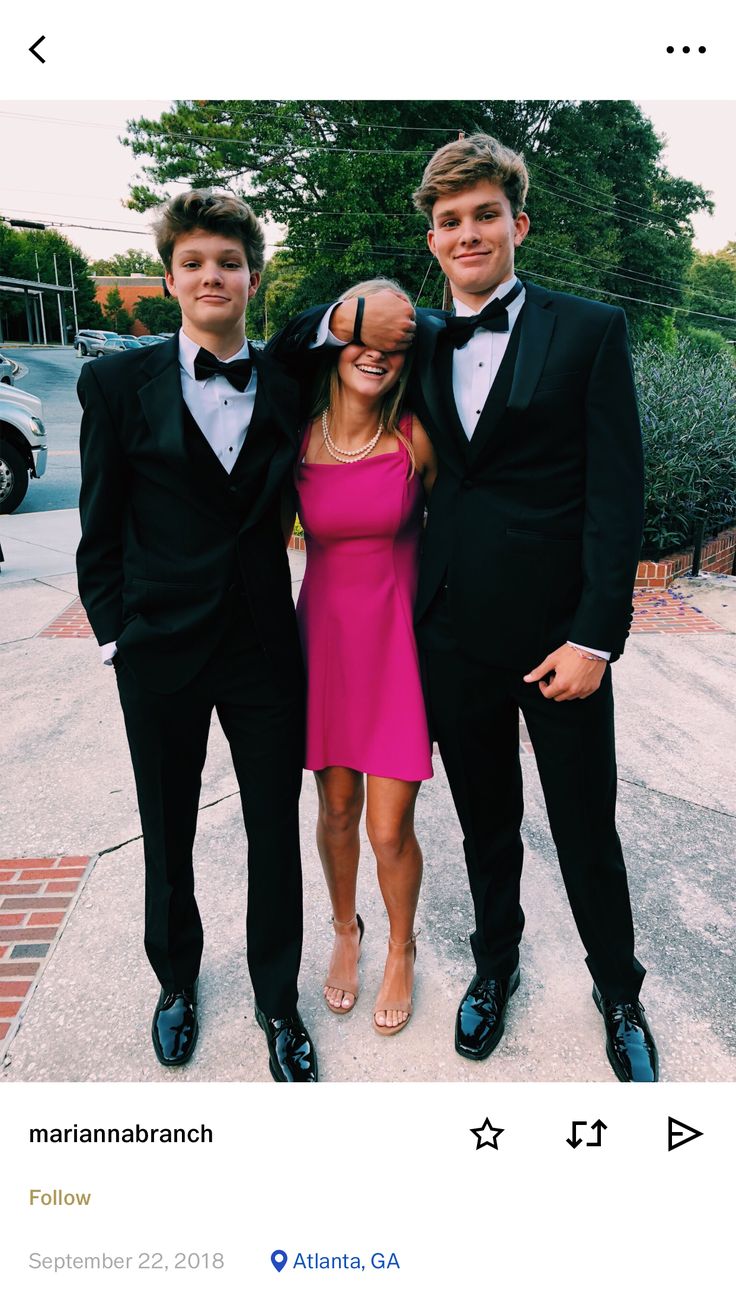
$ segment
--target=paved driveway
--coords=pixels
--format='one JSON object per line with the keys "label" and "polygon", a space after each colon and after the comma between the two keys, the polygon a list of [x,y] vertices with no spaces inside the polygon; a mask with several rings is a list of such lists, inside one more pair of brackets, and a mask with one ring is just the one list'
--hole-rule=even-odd
{"label": "paved driveway", "polygon": [[4,347],[6,354],[28,368],[28,373],[20,383],[20,388],[37,396],[43,401],[45,423],[48,435],[49,455],[46,473],[40,480],[31,482],[27,496],[14,516],[42,511],[77,508],[80,483],[79,428],[81,409],[76,394],[76,382],[83,363],[71,348],[38,348]]}

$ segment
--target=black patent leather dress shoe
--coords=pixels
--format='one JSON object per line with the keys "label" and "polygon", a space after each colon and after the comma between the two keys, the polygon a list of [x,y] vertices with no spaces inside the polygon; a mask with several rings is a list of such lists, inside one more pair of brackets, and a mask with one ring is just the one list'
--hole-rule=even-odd
{"label": "black patent leather dress shoe", "polygon": [[198,982],[177,992],[166,992],[162,989],[154,1014],[152,1026],[152,1039],[155,1053],[160,1063],[167,1067],[177,1067],[186,1063],[191,1057],[196,1046],[198,1034],[197,1001]]}
{"label": "black patent leather dress shoe", "polygon": [[606,1031],[606,1050],[609,1061],[618,1079],[625,1082],[657,1082],[659,1078],[659,1067],[658,1054],[655,1042],[644,1015],[643,1007],[639,1001],[613,1001],[602,996],[598,988],[593,986],[593,999],[604,1020]]}
{"label": "black patent leather dress shoe", "polygon": [[268,1017],[256,1006],[255,1016],[266,1036],[269,1052],[269,1067],[273,1079],[278,1082],[318,1082],[318,1071],[316,1050],[297,1010],[287,1017]]}
{"label": "black patent leather dress shoe", "polygon": [[455,1033],[455,1050],[464,1057],[477,1060],[485,1059],[496,1047],[504,1033],[506,1008],[510,996],[518,989],[520,975],[518,966],[510,977],[498,979],[475,976],[464,996],[457,1013]]}

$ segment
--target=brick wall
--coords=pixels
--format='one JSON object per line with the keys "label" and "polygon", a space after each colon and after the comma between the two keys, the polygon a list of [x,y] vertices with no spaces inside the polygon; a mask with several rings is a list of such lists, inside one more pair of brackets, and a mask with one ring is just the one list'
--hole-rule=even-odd
{"label": "brick wall", "polygon": [[[665,588],[676,578],[684,575],[692,569],[693,550],[665,557],[657,562],[649,561],[641,561],[638,566],[635,586],[656,589]],[[718,536],[704,543],[702,548],[700,568],[702,572],[725,573],[730,574],[734,566],[734,556],[736,552],[736,527],[721,532]]]}
{"label": "brick wall", "polygon": [[[648,561],[641,561],[638,566],[635,583],[636,588],[664,589],[676,578],[686,574],[691,570],[693,559],[693,551],[665,557],[658,562]],[[703,544],[700,568],[702,572],[722,573],[731,574],[734,566],[734,557],[736,553],[736,527],[723,532],[717,537]],[[288,548],[300,551],[306,550],[306,544],[303,536],[291,536]]]}
{"label": "brick wall", "polygon": [[[164,283],[162,277],[142,276],[98,276],[94,277],[95,287],[95,298],[104,311],[107,296],[112,288],[116,287],[120,293],[124,308],[132,314],[134,305],[141,296],[164,296]],[[148,330],[142,322],[135,318],[131,334],[138,336],[148,334]]]}

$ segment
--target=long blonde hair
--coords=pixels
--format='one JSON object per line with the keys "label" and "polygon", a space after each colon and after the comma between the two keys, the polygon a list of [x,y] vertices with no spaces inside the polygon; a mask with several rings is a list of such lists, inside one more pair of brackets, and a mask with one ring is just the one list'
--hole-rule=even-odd
{"label": "long blonde hair", "polygon": [[[412,364],[413,350],[408,350],[405,356],[405,361],[396,384],[382,398],[380,419],[386,435],[395,436],[408,452],[411,465],[409,477],[416,471],[416,460],[412,445],[399,428],[399,422],[404,406],[404,399]],[[326,408],[332,411],[336,408],[340,385],[337,362],[333,360],[327,364],[317,379],[315,385],[311,419],[318,417]],[[342,293],[340,300],[369,296],[384,290],[390,290],[412,302],[408,294],[398,282],[387,278],[373,278],[357,284]]]}

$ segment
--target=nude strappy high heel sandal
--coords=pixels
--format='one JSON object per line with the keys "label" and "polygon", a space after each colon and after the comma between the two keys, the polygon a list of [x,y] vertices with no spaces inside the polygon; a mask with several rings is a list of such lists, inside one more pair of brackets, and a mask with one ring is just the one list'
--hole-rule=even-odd
{"label": "nude strappy high heel sandal", "polygon": [[[412,994],[399,1000],[384,1001],[384,996],[386,985],[384,980],[375,1003],[373,1017],[373,1028],[380,1036],[389,1036],[397,1034],[405,1028],[409,1021],[413,1011]],[[395,952],[402,951],[407,955],[411,951],[413,963],[416,959],[416,933],[412,933],[411,938],[405,942],[395,942],[389,935],[389,957],[392,950]],[[407,1016],[402,1022],[395,1026],[379,1025],[376,1020],[378,1012],[399,1011],[406,1012]]]}
{"label": "nude strappy high heel sandal", "polygon": [[325,1001],[331,1012],[340,1015],[344,1015],[352,1011],[359,994],[358,962],[360,958],[360,948],[364,932],[364,922],[357,912],[352,919],[345,923],[339,922],[334,917],[330,918],[337,936],[346,934],[356,921],[359,929],[358,944],[358,952],[356,958],[355,967],[352,977],[340,976],[332,971],[331,967],[325,982],[325,988],[341,989],[345,993],[354,995],[353,1002],[348,1006],[336,1006],[330,1003],[325,994]]}

